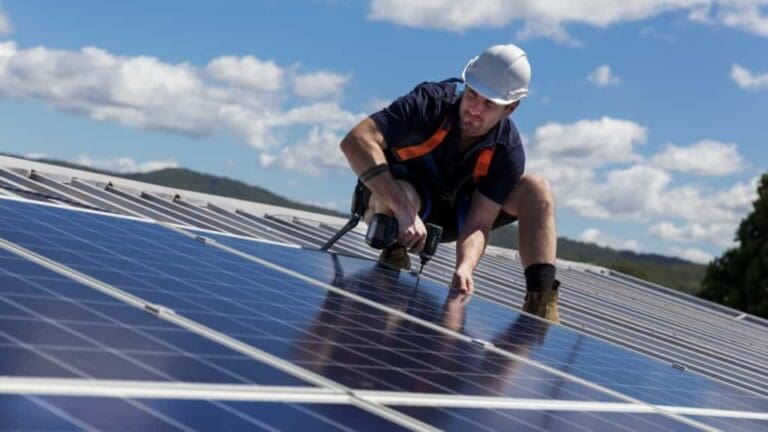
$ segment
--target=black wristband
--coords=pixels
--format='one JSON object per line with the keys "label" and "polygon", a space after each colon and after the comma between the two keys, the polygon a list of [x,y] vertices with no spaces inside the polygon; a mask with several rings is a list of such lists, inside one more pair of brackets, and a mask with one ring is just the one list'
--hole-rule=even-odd
{"label": "black wristband", "polygon": [[389,170],[389,168],[387,164],[382,163],[374,166],[366,170],[360,174],[359,179],[364,183]]}

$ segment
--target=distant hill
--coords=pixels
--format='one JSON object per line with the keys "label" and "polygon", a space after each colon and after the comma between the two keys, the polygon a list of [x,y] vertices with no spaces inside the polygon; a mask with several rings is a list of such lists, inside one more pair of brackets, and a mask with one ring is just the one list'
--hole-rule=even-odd
{"label": "distant hill", "polygon": [[205,174],[182,168],[168,168],[152,172],[121,175],[125,178],[153,184],[239,199],[319,213],[336,216],[346,217],[346,215],[332,209],[302,203],[290,200],[260,187],[249,185],[240,181]]}
{"label": "distant hill", "polygon": [[[696,294],[700,289],[700,284],[705,272],[705,266],[676,258],[653,254],[640,254],[629,251],[622,251],[560,237],[558,241],[558,257],[569,260],[594,264],[608,268],[669,287]],[[262,188],[227,178],[205,174],[182,168],[169,168],[147,173],[118,174],[55,160],[41,160],[39,161],[153,184],[291,208],[324,214],[344,217],[348,215],[330,209],[296,202]],[[497,246],[517,249],[517,227],[513,225],[496,230],[491,235],[490,244]]]}
{"label": "distant hill", "polygon": [[[339,212],[333,209],[297,202],[273,193],[263,188],[232,179],[201,173],[183,168],[168,168],[146,173],[131,173],[121,174],[68,162],[50,159],[32,159],[36,161],[81,170],[163,186],[227,197],[256,202],[334,216],[347,217],[347,214]],[[24,158],[19,156],[6,154],[13,157]]]}
{"label": "distant hill", "polygon": [[[704,276],[706,266],[677,258],[654,254],[644,254],[623,250],[619,250],[559,237],[557,254],[559,258],[598,265],[665,286],[694,294],[700,290],[700,283]],[[489,242],[491,245],[517,249],[517,226],[507,226],[492,232]]]}

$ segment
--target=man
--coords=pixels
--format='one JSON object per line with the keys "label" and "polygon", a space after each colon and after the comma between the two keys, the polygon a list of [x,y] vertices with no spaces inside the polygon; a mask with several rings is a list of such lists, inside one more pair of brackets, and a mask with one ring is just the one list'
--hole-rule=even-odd
{"label": "man", "polygon": [[525,157],[518,131],[509,117],[527,94],[531,71],[526,52],[512,44],[493,46],[469,62],[462,73],[462,79],[423,83],[385,109],[366,118],[351,130],[340,145],[352,168],[372,194],[368,204],[369,213],[387,213],[398,220],[398,245],[382,252],[380,261],[405,268],[409,266],[406,250],[417,252],[423,248],[426,237],[425,221],[434,223],[444,228],[443,242],[456,240],[457,255],[451,287],[470,294],[474,288],[472,275],[485,249],[490,231],[494,228],[519,220],[519,253],[525,272],[527,292],[523,310],[559,322],[557,303],[559,282],[555,280],[556,233],[553,195],[546,181],[538,176],[523,174]]}

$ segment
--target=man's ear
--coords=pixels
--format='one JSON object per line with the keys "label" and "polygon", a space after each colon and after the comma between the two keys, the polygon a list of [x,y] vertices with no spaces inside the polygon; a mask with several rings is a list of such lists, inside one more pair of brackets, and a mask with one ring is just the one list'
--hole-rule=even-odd
{"label": "man's ear", "polygon": [[519,100],[510,104],[505,107],[505,112],[506,116],[508,116],[512,114],[519,105],[520,103],[520,101]]}

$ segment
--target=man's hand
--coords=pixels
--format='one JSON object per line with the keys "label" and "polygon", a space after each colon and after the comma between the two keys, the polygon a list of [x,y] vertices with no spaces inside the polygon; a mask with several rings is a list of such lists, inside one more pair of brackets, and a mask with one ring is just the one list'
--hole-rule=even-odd
{"label": "man's hand", "polygon": [[474,287],[472,275],[472,271],[469,267],[465,266],[458,266],[454,272],[452,281],[451,286],[452,289],[455,289],[462,293],[472,294],[474,290]]}
{"label": "man's hand", "polygon": [[427,233],[426,228],[423,222],[416,212],[405,212],[396,215],[398,223],[398,235],[397,239],[399,244],[406,247],[410,251],[416,253],[420,252],[424,247]]}

